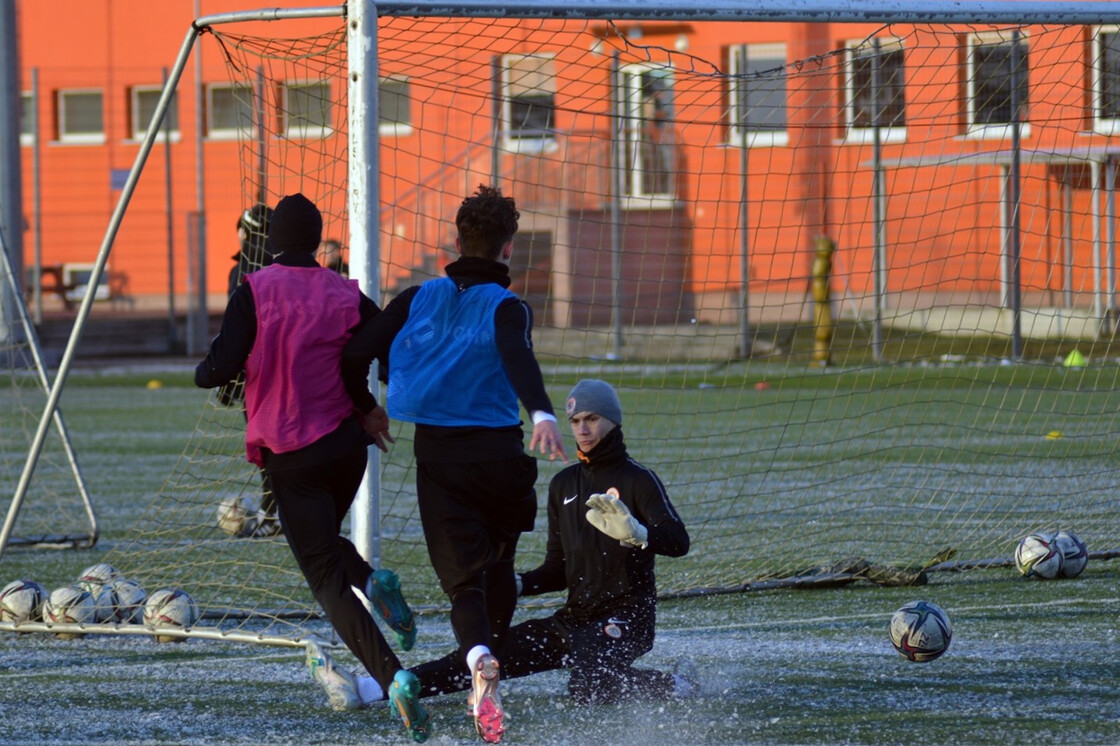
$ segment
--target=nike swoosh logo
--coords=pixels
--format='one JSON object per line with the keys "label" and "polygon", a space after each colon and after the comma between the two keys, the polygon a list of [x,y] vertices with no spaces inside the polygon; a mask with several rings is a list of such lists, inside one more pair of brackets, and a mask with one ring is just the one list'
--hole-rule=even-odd
{"label": "nike swoosh logo", "polygon": [[607,624],[625,625],[630,622],[627,620],[622,620],[612,617],[607,620]]}
{"label": "nike swoosh logo", "polygon": [[570,495],[572,496],[565,497],[563,500],[563,504],[566,505],[576,500],[578,496],[579,495]]}

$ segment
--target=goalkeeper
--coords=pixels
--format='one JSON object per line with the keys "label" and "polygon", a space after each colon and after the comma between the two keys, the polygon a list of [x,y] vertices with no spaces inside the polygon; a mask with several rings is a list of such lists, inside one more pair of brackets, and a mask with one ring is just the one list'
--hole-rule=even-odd
{"label": "goalkeeper", "polygon": [[[614,389],[605,381],[584,379],[575,385],[566,401],[566,412],[578,450],[578,462],[557,473],[549,484],[547,546],[543,564],[519,576],[521,595],[528,596],[567,589],[567,601],[552,617],[525,621],[511,628],[503,652],[506,678],[566,667],[570,669],[568,692],[578,703],[613,703],[629,699],[654,699],[691,694],[696,675],[686,663],[676,675],[631,666],[635,660],[653,648],[656,605],[654,566],[655,555],[684,556],[689,550],[690,538],[656,473],[629,457],[623,436],[621,403]],[[423,694],[465,687],[461,679],[445,675],[453,669],[439,660],[411,669],[420,677]]]}
{"label": "goalkeeper", "polygon": [[[623,437],[621,405],[614,389],[602,380],[580,380],[567,397],[566,412],[578,449],[578,462],[555,474],[549,487],[547,549],[542,565],[518,577],[520,594],[528,596],[567,589],[567,599],[563,607],[550,617],[528,620],[510,627],[502,652],[503,674],[507,679],[560,668],[570,668],[568,690],[574,700],[583,704],[686,697],[698,693],[695,666],[683,658],[673,673],[632,667],[635,661],[653,648],[655,628],[656,598],[654,563],[655,555],[684,556],[689,550],[690,538],[656,473],[629,457]],[[459,691],[471,686],[455,653],[410,669],[420,679],[422,696]],[[362,705],[370,703],[362,686]]]}

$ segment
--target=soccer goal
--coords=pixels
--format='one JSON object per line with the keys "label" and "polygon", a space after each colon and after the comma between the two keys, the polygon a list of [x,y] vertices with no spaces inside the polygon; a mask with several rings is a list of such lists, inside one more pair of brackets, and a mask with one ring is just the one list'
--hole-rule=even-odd
{"label": "soccer goal", "polygon": [[39,548],[87,548],[95,545],[99,534],[98,521],[62,411],[56,408],[50,416],[42,445],[33,458],[29,458],[40,415],[45,411],[51,383],[35,330],[13,271],[6,245],[0,240],[0,366],[7,378],[6,385],[0,385],[0,513],[4,516],[0,528],[0,554],[6,551]]}
{"label": "soccer goal", "polygon": [[[270,203],[298,190],[316,201],[367,294],[383,303],[410,285],[438,275],[453,257],[453,216],[460,201],[482,183],[500,185],[522,211],[510,274],[536,313],[534,341],[555,404],[581,377],[605,378],[621,391],[630,454],[660,474],[693,537],[689,556],[658,566],[662,593],[684,595],[836,582],[918,583],[935,571],[1010,566],[1018,539],[1035,531],[1075,530],[1098,561],[1120,549],[1116,416],[1120,400],[1116,347],[1115,167],[1120,145],[1120,10],[1101,3],[925,3],[919,12],[888,4],[678,3],[526,2],[515,4],[392,2],[308,11],[261,11],[199,19],[188,35],[177,71],[196,40],[224,58],[241,126],[243,201]],[[163,489],[105,560],[149,588],[184,587],[203,608],[199,632],[272,642],[301,637],[316,608],[281,537],[256,537],[219,517],[219,506],[260,500],[262,482],[243,457],[244,414],[214,393]],[[443,603],[424,549],[416,505],[410,427],[396,427],[397,444],[369,470],[368,505],[351,522],[353,537],[378,564],[396,569],[418,607]],[[522,570],[540,560],[544,540],[539,530],[520,544]],[[543,464],[538,492],[543,500],[557,464]]]}

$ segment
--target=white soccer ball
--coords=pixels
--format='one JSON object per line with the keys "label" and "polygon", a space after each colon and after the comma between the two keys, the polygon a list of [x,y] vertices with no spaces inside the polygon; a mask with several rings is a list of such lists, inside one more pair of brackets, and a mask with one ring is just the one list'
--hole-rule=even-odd
{"label": "white soccer ball", "polygon": [[116,596],[115,611],[113,617],[104,621],[127,623],[141,621],[143,610],[147,600],[147,593],[138,582],[127,578],[117,578],[108,585],[105,590],[112,590]]}
{"label": "white soccer ball", "polygon": [[119,597],[116,590],[110,585],[105,585],[94,597],[95,617],[95,621],[99,623],[110,623],[118,621],[117,616],[117,612],[119,601]]}
{"label": "white soccer ball", "polygon": [[[43,620],[53,624],[91,624],[96,622],[96,608],[94,598],[88,590],[75,586],[68,586],[53,590],[43,606]],[[84,636],[82,633],[60,632],[55,635],[61,639],[73,639]]]}
{"label": "white soccer ball", "polygon": [[217,524],[224,533],[233,537],[242,538],[252,536],[258,527],[257,507],[248,495],[229,495],[222,500],[217,509]]}
{"label": "white soccer ball", "polygon": [[41,619],[43,606],[48,596],[46,588],[41,584],[33,580],[21,579],[10,583],[0,590],[0,621],[19,623],[29,621],[35,621]]}
{"label": "white soccer ball", "polygon": [[1063,565],[1063,554],[1057,549],[1054,538],[1050,534],[1038,532],[1027,535],[1020,540],[1015,552],[1015,563],[1021,574],[1029,578],[1037,578],[1050,579],[1058,577],[1062,573]]}
{"label": "white soccer ball", "polygon": [[[152,593],[148,598],[143,611],[143,623],[147,626],[156,628],[167,627],[182,629],[192,627],[200,618],[200,610],[193,598],[185,591],[175,588],[163,588]],[[157,634],[155,638],[157,642],[182,642],[184,637]]]}
{"label": "white soccer ball", "polygon": [[897,651],[909,660],[916,662],[929,662],[941,656],[949,647],[952,637],[951,623],[946,613],[933,602],[919,600],[908,603],[901,607],[892,615],[889,627],[889,636],[892,644]]}
{"label": "white soccer ball", "polygon": [[1057,550],[1063,557],[1061,576],[1070,578],[1078,576],[1086,567],[1088,560],[1088,553],[1086,544],[1075,533],[1061,529],[1054,537],[1054,541]]}
{"label": "white soccer ball", "polygon": [[106,563],[101,563],[88,567],[80,573],[77,579],[77,586],[86,589],[95,599],[104,587],[113,580],[121,576],[116,568]]}

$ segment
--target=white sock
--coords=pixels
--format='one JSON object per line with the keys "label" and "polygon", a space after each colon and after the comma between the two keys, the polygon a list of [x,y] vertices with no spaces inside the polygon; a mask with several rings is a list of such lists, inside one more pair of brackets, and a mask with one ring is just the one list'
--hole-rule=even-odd
{"label": "white sock", "polygon": [[383,701],[386,698],[385,693],[380,684],[371,676],[367,674],[359,674],[356,676],[358,696],[363,706],[367,706],[375,702]]}
{"label": "white sock", "polygon": [[490,649],[484,645],[475,645],[468,653],[466,657],[469,672],[473,673],[479,660],[482,656],[491,654]]}

